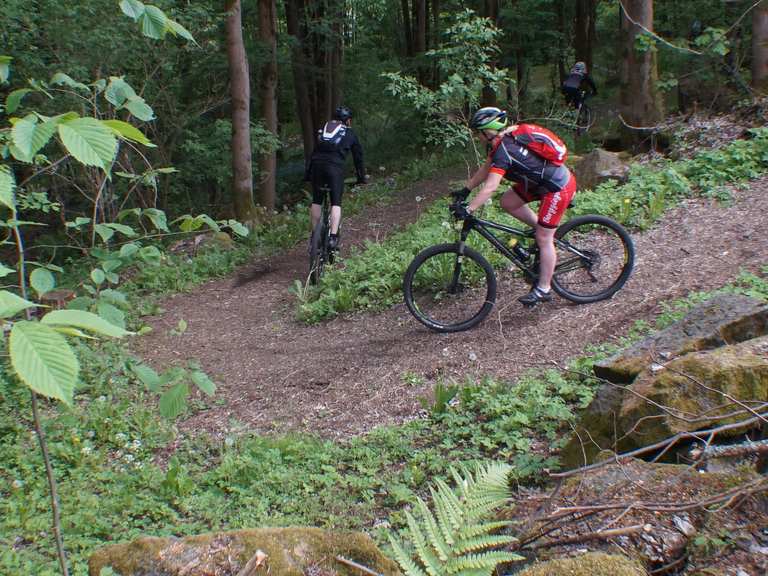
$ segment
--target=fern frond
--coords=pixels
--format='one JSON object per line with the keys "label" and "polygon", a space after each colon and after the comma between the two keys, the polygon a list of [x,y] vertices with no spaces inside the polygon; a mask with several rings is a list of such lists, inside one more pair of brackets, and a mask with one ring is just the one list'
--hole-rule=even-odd
{"label": "fern frond", "polygon": [[457,534],[457,541],[468,540],[479,536],[483,534],[489,534],[514,524],[510,521],[496,521],[485,523],[473,524],[462,527]]}
{"label": "fern frond", "polygon": [[479,498],[506,500],[510,497],[509,475],[512,470],[510,465],[502,463],[490,463],[484,467],[479,465],[476,472],[476,480],[468,489],[468,494],[467,498],[469,501]]}
{"label": "fern frond", "polygon": [[405,552],[405,551],[397,539],[391,534],[389,534],[389,540],[394,552],[395,559],[398,561],[406,576],[428,576],[412,559],[409,554]]}
{"label": "fern frond", "polygon": [[440,560],[447,561],[451,554],[448,544],[444,540],[434,517],[425,502],[420,498],[417,499],[417,507],[423,519],[423,525],[426,532],[429,537],[429,542],[432,546]]}
{"label": "fern frond", "polygon": [[511,544],[517,539],[508,535],[487,535],[462,541],[459,545],[454,548],[454,555],[457,556],[473,552],[478,552],[486,549],[499,547]]}
{"label": "fern frond", "polygon": [[432,551],[428,544],[426,539],[413,515],[406,511],[406,517],[410,535],[418,556],[427,573],[431,576],[441,576],[440,571],[441,562]]}
{"label": "fern frond", "polygon": [[462,502],[444,481],[438,478],[435,482],[442,501],[442,505],[451,510],[450,515],[454,529],[457,529],[457,524],[461,526],[464,522],[463,518],[464,514],[464,505]]}
{"label": "fern frond", "polygon": [[463,574],[467,571],[479,570],[484,572],[489,575],[498,564],[517,561],[523,558],[520,556],[509,552],[501,551],[490,551],[480,554],[471,554],[462,556],[451,560],[445,567],[444,571],[448,574]]}
{"label": "fern frond", "polygon": [[430,492],[434,505],[435,513],[439,527],[445,541],[449,546],[453,546],[455,542],[453,535],[461,526],[460,519],[454,516],[453,511],[447,503],[444,495],[430,487]]}

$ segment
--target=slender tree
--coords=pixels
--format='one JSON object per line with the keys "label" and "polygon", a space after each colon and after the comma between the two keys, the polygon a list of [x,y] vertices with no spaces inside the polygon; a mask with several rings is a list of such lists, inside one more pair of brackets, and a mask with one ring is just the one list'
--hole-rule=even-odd
{"label": "slender tree", "polygon": [[751,67],[752,75],[752,87],[757,90],[764,91],[768,90],[768,0],[764,0],[757,6],[756,6],[752,15],[752,63]]}
{"label": "slender tree", "polygon": [[232,182],[233,202],[236,218],[245,222],[252,221],[255,215],[253,196],[252,162],[250,136],[250,91],[248,63],[244,46],[242,29],[241,0],[226,0],[225,6],[227,13],[226,23],[227,49],[230,77],[232,132],[231,151],[233,184]]}
{"label": "slender tree", "polygon": [[625,124],[624,139],[628,146],[636,145],[645,139],[647,131],[637,129],[654,126],[662,117],[661,99],[656,89],[657,76],[658,78],[656,55],[653,49],[638,50],[635,39],[646,30],[653,31],[653,0],[622,0],[622,8],[620,17],[622,53],[621,70],[621,100],[620,104],[621,114]]}
{"label": "slender tree", "polygon": [[[259,38],[266,50],[267,56],[263,65],[260,79],[262,112],[262,117],[267,130],[277,135],[277,19],[276,0],[259,0]],[[276,197],[276,153],[273,149],[261,154],[259,159],[260,173],[260,204],[270,211],[274,210]]]}
{"label": "slender tree", "polygon": [[595,31],[596,11],[598,0],[576,0],[576,8],[574,28],[575,32],[574,45],[576,61],[582,61],[587,64],[588,70],[592,71],[594,40],[595,42]]}
{"label": "slender tree", "polygon": [[286,22],[287,32],[290,38],[292,69],[297,115],[301,127],[304,153],[307,160],[311,154],[314,146],[314,131],[313,118],[310,95],[309,64],[306,54],[307,44],[307,32],[304,19],[299,16],[305,14],[305,0],[285,0]]}

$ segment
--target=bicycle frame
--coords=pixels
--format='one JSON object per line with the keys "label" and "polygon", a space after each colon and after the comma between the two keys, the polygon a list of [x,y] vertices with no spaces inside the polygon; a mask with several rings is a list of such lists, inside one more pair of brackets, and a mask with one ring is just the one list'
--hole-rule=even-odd
{"label": "bicycle frame", "polygon": [[532,278],[536,278],[537,274],[534,265],[527,265],[494,234],[491,230],[498,230],[508,234],[522,238],[529,238],[530,236],[523,230],[512,227],[507,225],[478,218],[472,218],[464,221],[460,235],[460,242],[459,253],[463,254],[467,238],[472,230],[476,231],[499,251],[503,255],[527,275]]}

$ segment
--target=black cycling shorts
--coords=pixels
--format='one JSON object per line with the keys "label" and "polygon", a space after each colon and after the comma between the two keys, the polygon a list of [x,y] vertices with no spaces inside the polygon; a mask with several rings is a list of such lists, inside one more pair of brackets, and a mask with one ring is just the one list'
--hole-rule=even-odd
{"label": "black cycling shorts", "polygon": [[344,173],[343,168],[328,163],[314,162],[311,171],[312,192],[313,204],[322,204],[326,193],[324,188],[328,188],[330,192],[331,206],[341,206],[341,201],[344,183]]}

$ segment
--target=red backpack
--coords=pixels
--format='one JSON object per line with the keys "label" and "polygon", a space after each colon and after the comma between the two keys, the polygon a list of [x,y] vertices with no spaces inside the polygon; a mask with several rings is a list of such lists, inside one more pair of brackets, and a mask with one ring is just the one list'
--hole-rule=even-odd
{"label": "red backpack", "polygon": [[567,148],[563,141],[551,131],[535,124],[520,124],[512,127],[509,131],[505,131],[504,135],[512,136],[518,144],[524,146],[553,165],[559,166],[564,164],[568,153]]}

